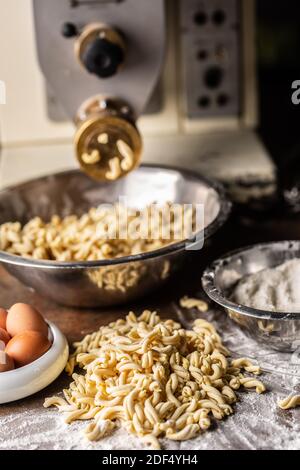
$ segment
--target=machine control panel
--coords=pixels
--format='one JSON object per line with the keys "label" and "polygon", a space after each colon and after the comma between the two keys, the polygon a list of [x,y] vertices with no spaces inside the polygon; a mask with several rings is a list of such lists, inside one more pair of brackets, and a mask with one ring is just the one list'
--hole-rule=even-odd
{"label": "machine control panel", "polygon": [[235,0],[180,0],[179,30],[181,50],[181,61],[182,91],[184,107],[187,117],[191,119],[195,118],[237,116],[240,111],[239,87],[240,79],[240,54],[239,47],[241,35],[240,33],[239,2]]}

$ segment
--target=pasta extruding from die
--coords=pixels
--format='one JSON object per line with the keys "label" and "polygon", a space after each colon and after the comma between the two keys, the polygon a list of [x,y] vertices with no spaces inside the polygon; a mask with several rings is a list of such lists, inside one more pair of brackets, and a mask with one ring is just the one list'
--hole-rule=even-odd
{"label": "pasta extruding from die", "polygon": [[82,161],[86,164],[94,164],[100,161],[101,157],[99,152],[96,148],[89,153],[83,153],[81,157]]}
{"label": "pasta extruding from die", "polygon": [[103,144],[101,145],[105,145],[108,144],[109,140],[109,137],[107,133],[102,133],[98,135],[97,139],[98,143]]}
{"label": "pasta extruding from die", "polygon": [[105,173],[105,177],[110,180],[115,180],[119,178],[121,174],[121,172],[120,161],[118,157],[114,157],[110,159],[108,163],[110,170]]}
{"label": "pasta extruding from die", "polygon": [[122,157],[123,157],[121,161],[121,167],[124,171],[128,171],[133,167],[134,161],[134,154],[130,146],[124,141],[120,139],[118,139],[116,144],[119,152]]}
{"label": "pasta extruding from die", "polygon": [[278,405],[281,409],[285,410],[293,408],[295,408],[298,406],[300,406],[300,395],[295,395],[293,396],[289,396],[279,402]]}
{"label": "pasta extruding from die", "polygon": [[[241,369],[251,365],[245,358],[234,366],[228,357],[229,353],[222,343],[220,337],[212,324],[202,319],[196,319],[192,330],[185,330],[180,324],[171,319],[163,320],[154,312],[146,310],[138,318],[133,312],[87,336],[81,341],[74,344],[75,350],[68,360],[67,371],[74,378],[68,390],[64,390],[64,397],[55,397],[46,399],[44,407],[55,406],[66,414],[67,423],[77,420],[92,420],[85,431],[85,436],[91,440],[98,440],[115,427],[120,425],[156,449],[160,447],[158,438],[165,437],[171,440],[180,441],[190,439],[209,428],[213,419],[220,420],[233,413],[232,405],[238,400],[235,391],[242,386],[255,389],[259,394],[265,390],[264,385],[254,377],[242,375]],[[73,372],[76,366],[83,370],[83,375]]]}

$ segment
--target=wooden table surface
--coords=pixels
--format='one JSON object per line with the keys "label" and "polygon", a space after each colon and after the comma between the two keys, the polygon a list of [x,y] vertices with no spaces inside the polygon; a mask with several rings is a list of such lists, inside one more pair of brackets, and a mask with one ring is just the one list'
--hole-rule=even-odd
{"label": "wooden table surface", "polygon": [[[257,242],[285,239],[298,239],[300,232],[300,221],[296,220],[290,221],[277,220],[254,223],[250,227],[248,222],[241,224],[237,218],[232,217],[223,230],[213,238],[205,250],[191,254],[190,262],[182,272],[165,287],[158,292],[153,293],[135,305],[128,305],[110,309],[81,310],[72,308],[65,308],[55,304],[29,290],[0,268],[0,306],[7,308],[17,302],[25,302],[33,305],[48,319],[56,324],[66,336],[69,343],[79,340],[85,335],[114,320],[132,310],[139,312],[146,308],[158,310],[161,315],[171,317],[174,312],[174,301],[178,301],[181,296],[187,294],[192,295],[201,292],[201,275],[205,266],[216,257],[230,249]],[[46,389],[31,397],[9,404],[0,406],[0,421],[2,416],[6,417],[23,409],[31,409],[42,405],[44,397],[51,395],[60,391],[69,383],[69,379],[64,372],[57,380]]]}

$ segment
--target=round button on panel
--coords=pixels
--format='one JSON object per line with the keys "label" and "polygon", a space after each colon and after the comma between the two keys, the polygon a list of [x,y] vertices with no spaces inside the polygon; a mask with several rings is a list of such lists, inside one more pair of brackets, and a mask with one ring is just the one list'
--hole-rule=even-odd
{"label": "round button on panel", "polygon": [[203,49],[202,49],[197,52],[197,58],[199,61],[203,61],[207,59],[208,58],[208,54],[207,50]]}
{"label": "round button on panel", "polygon": [[229,100],[229,96],[225,93],[222,93],[218,95],[217,100],[217,104],[221,107],[226,106],[228,104]]}
{"label": "round button on panel", "polygon": [[205,12],[203,11],[198,11],[200,12],[196,12],[194,16],[194,21],[197,25],[201,26],[205,24],[207,21],[207,16]]}
{"label": "round button on panel", "polygon": [[212,20],[215,25],[220,26],[225,22],[226,18],[225,12],[222,10],[217,10],[213,13]]}
{"label": "round button on panel", "polygon": [[203,95],[205,96],[201,96],[198,100],[198,106],[202,108],[207,108],[209,107],[211,102],[209,96]]}
{"label": "round button on panel", "polygon": [[222,82],[223,78],[224,72],[222,68],[218,66],[212,66],[206,70],[204,77],[204,82],[208,88],[213,89],[215,89],[219,87]]}

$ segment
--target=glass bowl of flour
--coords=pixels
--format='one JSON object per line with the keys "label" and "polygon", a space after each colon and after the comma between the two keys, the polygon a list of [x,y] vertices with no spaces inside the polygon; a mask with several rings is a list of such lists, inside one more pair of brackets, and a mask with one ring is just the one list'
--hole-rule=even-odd
{"label": "glass bowl of flour", "polygon": [[227,254],[212,263],[205,271],[202,278],[202,285],[208,296],[219,305],[223,306],[231,318],[243,328],[248,335],[274,349],[284,351],[296,351],[300,345],[300,241],[283,241],[254,245]]}

